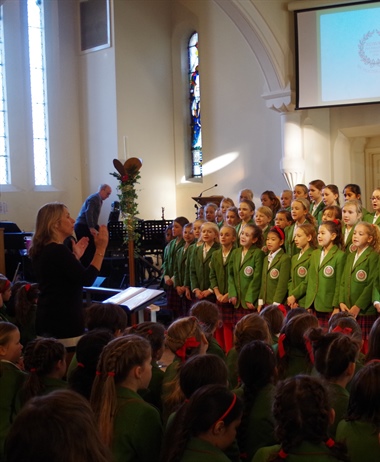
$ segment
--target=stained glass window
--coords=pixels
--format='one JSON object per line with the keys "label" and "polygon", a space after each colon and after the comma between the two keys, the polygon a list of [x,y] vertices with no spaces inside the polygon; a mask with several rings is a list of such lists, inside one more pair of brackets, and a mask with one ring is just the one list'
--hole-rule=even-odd
{"label": "stained glass window", "polygon": [[9,154],[8,137],[8,124],[7,103],[6,96],[5,73],[4,48],[3,19],[3,8],[1,5],[0,10],[0,184],[10,184]]}
{"label": "stained glass window", "polygon": [[47,185],[51,184],[50,175],[50,165],[48,135],[47,105],[46,86],[46,73],[45,58],[43,0],[28,0],[28,25],[29,47],[30,76],[31,92],[32,119],[33,139],[34,167],[34,179],[35,185]]}
{"label": "stained glass window", "polygon": [[202,178],[202,146],[201,123],[200,85],[199,66],[198,41],[198,33],[194,32],[191,36],[188,43],[189,82],[190,110],[191,143],[192,173],[192,177],[197,178]]}

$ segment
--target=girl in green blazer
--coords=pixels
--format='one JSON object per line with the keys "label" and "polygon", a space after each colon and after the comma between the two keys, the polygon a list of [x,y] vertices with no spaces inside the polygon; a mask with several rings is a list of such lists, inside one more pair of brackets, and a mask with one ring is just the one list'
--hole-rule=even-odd
{"label": "girl in green blazer", "polygon": [[318,242],[321,248],[316,250],[312,254],[308,273],[306,281],[301,284],[306,288],[305,308],[314,310],[319,321],[322,327],[327,327],[328,321],[332,313],[334,314],[339,311],[339,291],[345,260],[345,253],[340,248],[342,240],[341,227],[340,223],[337,219],[336,222],[331,221],[323,222],[318,231]]}
{"label": "girl in green blazer", "polygon": [[242,412],[242,403],[240,399],[223,385],[208,385],[196,390],[188,402],[183,404],[176,414],[171,427],[173,429],[166,436],[161,457],[161,462],[172,462],[176,461],[185,462],[195,461],[200,462],[227,462],[231,460],[223,451],[230,447],[235,440],[236,430],[240,423]]}
{"label": "girl in green blazer", "polygon": [[177,294],[182,300],[182,309],[180,312],[181,315],[187,315],[189,310],[191,306],[191,294],[190,287],[187,286],[185,282],[186,276],[186,268],[187,260],[189,257],[189,251],[191,246],[194,242],[193,226],[192,223],[184,224],[183,231],[183,239],[185,243],[183,247],[179,251],[175,262],[174,273],[174,283]]}
{"label": "girl in green blazer", "polygon": [[305,288],[302,284],[307,276],[312,252],[317,248],[317,235],[314,226],[308,223],[304,223],[297,228],[295,235],[294,241],[300,252],[292,257],[291,266],[291,273],[288,288],[288,294],[287,303],[292,309],[298,307],[305,307]]}
{"label": "girl in green blazer", "polygon": [[201,225],[201,235],[202,245],[195,249],[191,257],[191,269],[190,273],[191,287],[192,292],[195,294],[195,298],[198,300],[206,299],[213,302],[215,301],[215,296],[210,283],[210,267],[211,257],[214,252],[220,248],[219,239],[219,229],[216,223],[206,222]]}
{"label": "girl in green blazer", "polygon": [[[322,191],[325,184],[322,180],[318,179],[310,182],[309,185],[309,197],[311,202],[310,207],[310,213],[314,218],[317,222],[319,214],[324,210],[325,205],[322,199]],[[318,226],[320,224],[318,221]]]}
{"label": "girl in green blazer", "polygon": [[355,199],[346,201],[342,208],[342,214],[343,228],[342,226],[343,242],[344,242],[343,249],[348,255],[356,250],[352,243],[352,239],[354,231],[355,226],[362,218],[362,208],[361,204],[358,200]]}
{"label": "girl in green blazer", "polygon": [[294,224],[286,228],[285,229],[285,250],[288,255],[292,256],[299,253],[300,249],[295,245],[294,240],[296,230],[301,224],[305,223],[309,223],[316,227],[316,221],[313,216],[309,213],[310,204],[308,200],[303,198],[299,198],[292,201],[291,208],[291,213]]}
{"label": "girl in green blazer", "polygon": [[345,265],[340,287],[339,297],[341,310],[350,312],[357,320],[362,330],[364,345],[364,352],[367,352],[368,342],[368,338],[370,330],[377,317],[377,311],[373,304],[373,288],[377,281],[380,260],[379,256],[380,246],[380,231],[377,226],[364,222],[359,222],[355,228],[353,236],[353,245],[357,248],[355,252],[348,255]]}
{"label": "girl in green blazer", "polygon": [[264,253],[260,250],[262,246],[262,234],[260,228],[253,224],[246,225],[240,236],[240,247],[233,251],[229,265],[228,272],[228,289],[229,301],[235,308],[234,321],[234,325],[246,314],[253,310],[257,309],[257,304],[260,288],[261,276]]}
{"label": "girl in green blazer", "polygon": [[285,253],[282,247],[284,243],[285,237],[284,231],[280,228],[276,226],[270,229],[267,240],[267,246],[269,253],[264,260],[258,310],[260,311],[263,305],[267,305],[275,303],[280,304],[284,303],[286,299],[290,274],[291,259],[290,256]]}
{"label": "girl in green blazer", "polygon": [[0,460],[4,461],[4,443],[14,417],[18,408],[17,399],[18,392],[22,386],[27,376],[25,373],[20,370],[17,364],[20,360],[22,350],[22,346],[20,342],[20,333],[18,329],[14,324],[4,321],[0,322],[0,387],[1,391],[0,402]]}
{"label": "girl in green blazer", "polygon": [[247,224],[251,224],[254,223],[253,218],[253,216],[255,212],[255,205],[251,200],[247,199],[244,199],[239,202],[238,213],[239,218],[241,221],[236,227],[237,237],[239,238],[242,231],[245,227]]}
{"label": "girl in green blazer", "polygon": [[148,387],[152,376],[151,355],[151,346],[147,340],[137,335],[126,335],[113,340],[105,346],[99,359],[98,368],[94,382],[90,401],[93,408],[102,440],[112,449],[115,462],[149,462],[156,460],[161,448],[162,432],[161,418],[158,410],[143,400],[137,391]]}
{"label": "girl in green blazer", "polygon": [[371,199],[372,205],[374,212],[374,213],[366,215],[363,219],[368,222],[376,225],[380,228],[380,188],[374,190]]}
{"label": "girl in green blazer", "polygon": [[271,461],[308,462],[313,461],[328,462],[348,460],[345,447],[331,439],[328,434],[328,426],[333,417],[333,412],[330,406],[328,392],[322,382],[317,378],[300,375],[278,383],[274,400],[273,412],[276,423],[276,435],[281,444],[259,449],[251,462],[266,462]]}

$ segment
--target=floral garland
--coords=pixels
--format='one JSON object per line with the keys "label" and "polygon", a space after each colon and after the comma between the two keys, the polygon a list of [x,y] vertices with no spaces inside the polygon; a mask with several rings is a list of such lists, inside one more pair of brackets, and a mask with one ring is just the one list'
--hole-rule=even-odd
{"label": "floral garland", "polygon": [[117,186],[118,194],[117,193],[120,203],[120,210],[121,210],[126,231],[126,241],[134,241],[136,244],[140,236],[136,229],[138,221],[137,217],[138,211],[136,184],[139,184],[140,175],[139,170],[136,166],[131,166],[121,173],[118,168],[119,173],[114,172],[110,174],[119,180],[119,185]]}

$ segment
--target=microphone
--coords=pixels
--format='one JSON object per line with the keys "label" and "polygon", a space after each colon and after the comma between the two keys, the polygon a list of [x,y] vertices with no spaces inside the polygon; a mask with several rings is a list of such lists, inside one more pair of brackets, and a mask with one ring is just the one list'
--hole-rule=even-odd
{"label": "microphone", "polygon": [[202,197],[203,193],[218,186],[218,184],[216,184],[212,186],[211,187],[204,190],[200,193],[198,197],[200,197],[198,198]]}

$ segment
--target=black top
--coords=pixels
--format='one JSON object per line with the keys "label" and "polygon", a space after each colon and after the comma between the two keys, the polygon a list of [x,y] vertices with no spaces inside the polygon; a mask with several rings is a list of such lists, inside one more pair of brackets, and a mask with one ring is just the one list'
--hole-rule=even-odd
{"label": "black top", "polygon": [[84,329],[83,308],[83,286],[91,285],[98,275],[99,271],[91,265],[87,268],[83,267],[72,252],[64,244],[51,243],[46,245],[40,254],[33,258],[33,265],[39,286],[40,292],[37,309],[36,330],[38,335],[66,338],[75,337],[83,334]]}

